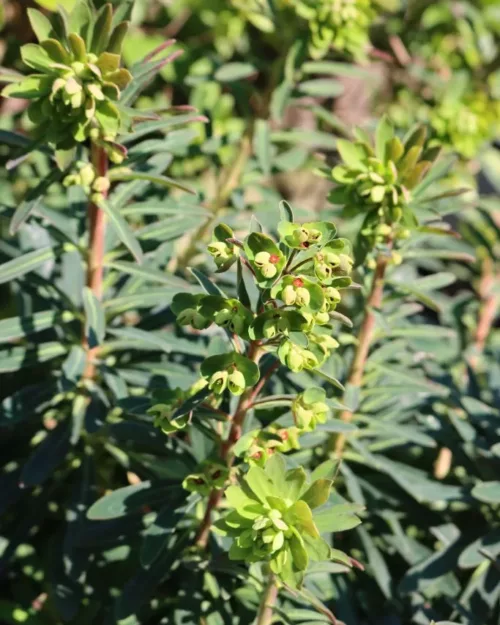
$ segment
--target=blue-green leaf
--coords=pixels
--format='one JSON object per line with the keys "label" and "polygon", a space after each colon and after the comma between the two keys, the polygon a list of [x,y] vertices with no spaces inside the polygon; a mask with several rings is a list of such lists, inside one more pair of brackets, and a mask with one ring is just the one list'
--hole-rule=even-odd
{"label": "blue-green leaf", "polygon": [[118,236],[120,240],[129,250],[139,263],[142,263],[143,259],[143,253],[139,243],[135,237],[127,222],[123,217],[111,204],[104,200],[99,201],[99,207],[105,212]]}
{"label": "blue-green leaf", "polygon": [[85,314],[85,333],[89,347],[93,348],[101,344],[104,338],[106,330],[106,322],[103,308],[101,303],[90,288],[84,287],[82,294],[82,298]]}
{"label": "blue-green leaf", "polygon": [[0,265],[0,284],[9,282],[26,274],[37,269],[47,262],[53,259],[55,255],[53,249],[49,247],[45,247],[26,254]]}

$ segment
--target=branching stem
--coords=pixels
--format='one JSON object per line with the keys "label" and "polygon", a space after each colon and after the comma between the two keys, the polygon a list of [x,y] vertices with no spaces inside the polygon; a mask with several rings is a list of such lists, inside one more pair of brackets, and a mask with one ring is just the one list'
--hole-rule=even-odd
{"label": "branching stem", "polygon": [[[228,437],[222,444],[220,451],[220,459],[228,464],[228,468],[232,466],[234,459],[232,448],[241,436],[243,424],[247,413],[254,401],[257,395],[260,391],[259,382],[256,386],[248,389],[241,395],[238,405],[232,418],[231,426]],[[212,519],[212,513],[219,505],[223,495],[223,489],[214,489],[209,496],[205,513],[198,531],[195,542],[198,547],[206,548],[210,534],[210,530]],[[262,352],[258,342],[254,341],[249,345],[248,358],[253,360],[257,365],[262,355]]]}

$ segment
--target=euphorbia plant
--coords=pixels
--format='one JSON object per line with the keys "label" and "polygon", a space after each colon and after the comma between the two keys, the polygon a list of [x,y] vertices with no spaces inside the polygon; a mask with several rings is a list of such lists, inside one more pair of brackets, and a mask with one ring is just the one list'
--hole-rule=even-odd
{"label": "euphorbia plant", "polygon": [[[426,195],[427,188],[442,174],[430,176],[432,166],[440,154],[440,145],[435,141],[427,141],[427,132],[425,126],[416,126],[401,139],[388,119],[384,117],[378,124],[373,139],[365,130],[354,129],[355,141],[339,140],[337,144],[342,162],[327,173],[335,185],[329,195],[330,202],[340,206],[343,214],[351,218],[360,213],[364,216],[354,247],[356,264],[373,272],[365,304],[366,308],[357,338],[357,343],[346,382],[349,395],[358,396],[375,331],[376,315],[382,304],[387,269],[391,265],[399,265],[404,257],[399,250],[413,233],[424,232],[446,235],[448,230],[437,227],[429,227],[419,221],[420,211],[427,208],[436,199],[446,197],[446,193],[434,197]],[[342,454],[346,439],[344,435],[340,435],[335,442],[336,454]],[[340,417],[349,423],[353,416],[353,411],[345,410]]]}
{"label": "euphorbia plant", "polygon": [[[179,294],[173,298],[172,307],[179,324],[192,327],[193,331],[208,330],[213,325],[224,328],[234,349],[210,356],[201,363],[202,386],[199,396],[208,412],[212,411],[218,423],[219,443],[212,460],[206,459],[197,472],[186,477],[183,484],[186,489],[207,498],[201,523],[196,533],[196,544],[202,548],[207,546],[217,509],[233,509],[214,524],[217,532],[233,538],[228,558],[269,567],[270,584],[263,600],[263,606],[276,600],[276,583],[295,588],[301,586],[310,561],[334,560],[350,566],[352,562],[348,556],[330,546],[320,533],[349,529],[358,523],[354,514],[360,507],[338,501],[334,506],[331,492],[334,465],[328,462],[314,470],[309,484],[304,468],[287,469],[282,453],[299,448],[301,434],[313,431],[317,423],[325,423],[329,412],[325,391],[319,388],[280,400],[292,408],[293,419],[290,425],[277,421],[263,428],[248,431],[247,418],[255,406],[271,377],[278,374],[281,365],[296,373],[306,370],[319,371],[338,343],[332,336],[332,323],[342,290],[350,287],[351,260],[347,241],[336,238],[336,228],[331,222],[294,223],[289,207],[283,207],[284,220],[278,224],[279,241],[261,232],[251,232],[241,241],[229,227],[222,224],[217,227],[209,250],[220,272],[237,262],[237,289],[240,300],[213,293],[216,288],[198,274],[208,293],[204,295]],[[194,405],[188,400],[184,406],[171,405],[169,417],[162,416],[158,423],[167,434],[187,424]],[[225,412],[228,393],[239,398],[230,414]],[[249,279],[254,283],[254,300],[250,299],[246,284]],[[270,623],[267,616],[258,623]]]}

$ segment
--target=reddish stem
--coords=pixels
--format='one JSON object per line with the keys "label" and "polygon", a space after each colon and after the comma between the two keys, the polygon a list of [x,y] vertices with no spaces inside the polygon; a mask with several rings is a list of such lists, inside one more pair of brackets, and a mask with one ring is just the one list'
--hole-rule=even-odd
{"label": "reddish stem", "polygon": [[[251,406],[258,392],[256,393],[257,386],[250,388],[242,394],[232,420],[230,431],[227,439],[222,443],[220,451],[220,458],[230,468],[234,461],[234,456],[232,453],[232,448],[241,436],[242,428],[247,412]],[[195,542],[198,547],[205,548],[209,540],[212,518],[212,513],[219,505],[223,495],[223,489],[214,489],[210,494],[207,504],[206,510],[198,531]],[[256,363],[258,363],[262,354],[258,345],[256,342],[252,342],[249,349],[248,357]]]}
{"label": "reddish stem", "polygon": [[[366,304],[366,308],[364,318],[360,330],[357,347],[350,370],[347,383],[352,386],[360,386],[362,381],[369,352],[372,343],[376,322],[375,314],[372,309],[379,309],[382,303],[385,274],[389,259],[387,255],[379,255],[376,266],[370,293]],[[346,436],[342,434],[336,439],[335,450],[338,456],[341,456],[346,440]],[[341,413],[340,418],[345,422],[350,422],[353,417],[353,413],[347,410]]]}
{"label": "reddish stem", "polygon": [[495,277],[495,271],[493,262],[489,257],[483,261],[481,281],[479,287],[479,296],[481,301],[479,317],[474,339],[474,354],[470,359],[470,363],[473,369],[477,368],[481,359],[489,335],[495,321],[498,303],[496,294],[494,293]]}
{"label": "reddish stem", "polygon": [[[105,235],[105,214],[94,202],[90,202],[88,209],[89,233],[89,249],[87,275],[87,285],[99,300],[102,296],[103,266]],[[108,158],[104,149],[93,144],[92,147],[92,163],[96,171],[97,177],[106,177],[108,169]]]}
{"label": "reddish stem", "polygon": [[[102,297],[105,242],[105,235],[106,219],[104,213],[97,204],[91,201],[88,206],[89,246],[87,264],[87,275],[86,284],[92,291],[99,301]],[[96,177],[106,177],[108,170],[108,158],[104,149],[92,143],[91,152],[91,160],[96,172]],[[82,340],[82,344],[87,351],[87,365],[84,374],[85,378],[90,379],[95,376],[95,366],[93,362],[95,357],[95,349],[89,349],[85,335]],[[107,193],[103,193],[105,198]]]}

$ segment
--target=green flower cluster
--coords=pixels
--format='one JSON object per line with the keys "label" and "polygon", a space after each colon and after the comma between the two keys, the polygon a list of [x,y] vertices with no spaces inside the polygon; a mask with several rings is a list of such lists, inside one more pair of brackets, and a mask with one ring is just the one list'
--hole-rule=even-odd
{"label": "green flower cluster", "polygon": [[260,373],[257,364],[248,358],[236,352],[229,353],[212,356],[204,360],[201,367],[201,373],[204,379],[208,382],[208,386],[211,391],[217,395],[221,395],[225,390],[229,390],[230,393],[237,396],[242,395],[245,389],[253,387],[259,379]]}
{"label": "green flower cluster", "polygon": [[479,89],[475,87],[474,82],[463,72],[457,72],[450,80],[432,90],[433,96],[431,100],[423,100],[418,96],[405,88],[399,90],[395,99],[389,106],[389,116],[399,128],[408,129],[416,121],[427,124],[430,131],[429,145],[435,142],[466,160],[474,158],[478,155],[484,145],[498,137],[500,132],[500,102],[488,84]]}
{"label": "green flower cluster", "polygon": [[299,429],[295,426],[287,427],[283,427],[278,423],[273,423],[265,428],[253,430],[243,435],[233,449],[235,455],[243,459],[243,461],[250,465],[264,466],[269,458],[276,453],[287,453],[288,451],[300,449],[299,437],[300,433]]}
{"label": "green flower cluster", "polygon": [[301,393],[296,397],[292,404],[292,413],[297,427],[302,431],[311,431],[315,429],[316,425],[325,423],[330,411],[329,407],[326,402],[326,392],[322,388],[313,387]]}
{"label": "green flower cluster", "polygon": [[448,146],[463,158],[468,159],[474,158],[484,144],[500,135],[500,102],[484,91],[467,91],[462,98],[444,98],[435,106],[429,107],[428,116],[433,135],[442,145]]}
{"label": "green flower cluster", "polygon": [[450,68],[454,70],[467,69],[474,70],[492,61],[498,51],[497,33],[495,31],[495,10],[490,6],[480,6],[482,2],[462,0],[455,5],[445,0],[440,0],[431,4],[423,11],[419,22],[420,28],[412,30],[407,36],[411,54],[424,60],[435,70],[447,73]]}
{"label": "green flower cluster", "polygon": [[121,46],[128,29],[128,22],[123,22],[114,27],[112,5],[108,2],[96,13],[85,0],[79,0],[66,20],[60,19],[51,23],[45,15],[34,9],[29,9],[28,13],[32,27],[40,43],[24,45],[21,49],[21,55],[25,65],[37,72],[9,85],[1,93],[6,96],[33,100],[28,109],[28,116],[35,126],[35,132],[51,145],[59,149],[68,150],[89,138],[96,142],[101,142],[108,148],[110,157],[117,163],[123,159],[122,150],[112,145],[121,127],[121,115],[116,103],[120,98],[121,92],[133,78],[128,70],[121,68]]}
{"label": "green flower cluster", "polygon": [[332,169],[330,176],[337,186],[330,192],[329,199],[332,203],[344,206],[344,211],[351,216],[363,211],[366,215],[361,232],[364,242],[365,251],[373,248],[376,243],[408,237],[409,229],[417,227],[418,223],[411,206],[413,199],[412,190],[424,179],[440,151],[439,147],[426,147],[426,130],[422,125],[414,129],[402,140],[396,136],[393,125],[384,117],[378,124],[374,143],[366,132],[360,129],[355,129],[356,141],[338,140],[337,147],[343,162]]}
{"label": "green flower cluster", "polygon": [[[347,252],[348,244],[344,239],[335,239],[336,227],[328,222],[315,222],[299,224],[283,220],[278,226],[280,237],[279,244],[266,234],[254,232],[248,235],[243,242],[237,241],[232,230],[223,224],[217,227],[208,249],[220,271],[226,271],[236,261],[247,266],[261,292],[261,305],[256,313],[237,299],[208,295],[177,294],[173,299],[172,308],[180,325],[189,325],[198,330],[206,329],[213,323],[248,341],[256,341],[267,351],[275,351],[282,362],[293,371],[318,368],[338,345],[331,333],[330,317],[341,300],[341,289],[347,288],[353,283],[349,276],[352,266],[352,260]],[[207,372],[211,388],[217,393],[227,389],[238,395],[245,388],[238,370],[224,369]]]}
{"label": "green flower cluster", "polygon": [[[183,415],[176,419],[172,419],[172,417],[181,405],[195,395],[206,386],[205,380],[201,379],[186,390],[178,388],[172,389],[166,389],[162,388],[153,390],[153,404],[148,411],[149,414],[153,415],[155,427],[159,427],[167,435],[178,431],[184,428],[189,423],[190,413]],[[209,397],[206,402],[210,402]]]}
{"label": "green flower cluster", "polygon": [[[283,582],[292,587],[300,587],[310,561],[321,561],[334,560],[350,565],[350,560],[344,553],[332,549],[325,539],[321,537],[316,514],[316,510],[328,502],[333,482],[322,477],[309,483],[303,468],[288,469],[282,456],[276,454],[267,461],[264,468],[253,465],[236,486],[231,484],[224,493],[231,511],[223,518],[215,523],[217,533],[233,538],[228,557],[233,560],[241,560],[247,563],[258,562],[267,562],[271,569]],[[321,513],[322,521],[337,516],[334,505],[325,514]],[[321,530],[328,531],[329,523],[320,522]],[[356,519],[350,526],[357,525]]]}
{"label": "green flower cluster", "polygon": [[365,60],[370,44],[370,28],[381,10],[394,10],[399,4],[399,0],[230,0],[231,5],[238,10],[242,17],[264,33],[279,35],[281,39],[292,41],[298,37],[306,38],[310,56],[315,59],[323,58],[331,51],[349,56],[357,60]]}
{"label": "green flower cluster", "polygon": [[224,224],[219,224],[214,230],[212,238],[212,242],[208,245],[208,253],[212,256],[217,267],[217,271],[220,272],[226,271],[236,260],[238,256],[238,247],[232,243],[228,243],[228,239],[230,240],[235,236],[231,228]]}
{"label": "green flower cluster", "polygon": [[80,161],[75,164],[75,172],[66,176],[63,181],[64,186],[68,187],[76,185],[81,186],[87,195],[95,202],[100,201],[110,188],[110,180],[106,177],[98,176],[94,167],[91,163]]}
{"label": "green flower cluster", "polygon": [[206,497],[214,490],[218,490],[223,488],[229,478],[230,472],[227,466],[220,464],[219,462],[207,460],[201,466],[199,472],[189,475],[184,479],[182,484],[184,489],[190,492],[194,492]]}
{"label": "green flower cluster", "polygon": [[377,14],[372,0],[291,0],[297,15],[307,21],[310,31],[309,51],[312,58],[318,59],[326,56],[330,49],[347,54],[358,60],[365,58],[369,47],[369,30]]}
{"label": "green flower cluster", "polygon": [[322,389],[315,386],[301,393],[293,400],[291,407],[295,425],[287,427],[282,426],[278,421],[271,424],[264,428],[253,430],[242,436],[234,448],[235,455],[251,466],[255,465],[264,467],[269,458],[278,452],[284,454],[292,450],[300,449],[300,436],[305,433],[313,431],[318,424],[326,423],[330,410],[326,400],[326,392]]}
{"label": "green flower cluster", "polygon": [[220,327],[228,329],[232,334],[236,334],[248,340],[250,326],[254,318],[253,313],[236,299],[207,295],[195,295],[182,293],[174,296],[172,303],[172,310],[177,316],[177,321],[179,325],[185,326],[189,325],[198,330],[206,329],[214,323]]}
{"label": "green flower cluster", "polygon": [[170,419],[175,412],[189,397],[190,393],[179,388],[174,389],[156,389],[153,393],[153,405],[147,412],[154,416],[154,426],[162,429],[165,434],[170,434],[182,429],[189,423],[189,413],[180,417],[179,419],[174,420]]}

